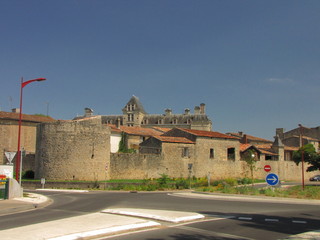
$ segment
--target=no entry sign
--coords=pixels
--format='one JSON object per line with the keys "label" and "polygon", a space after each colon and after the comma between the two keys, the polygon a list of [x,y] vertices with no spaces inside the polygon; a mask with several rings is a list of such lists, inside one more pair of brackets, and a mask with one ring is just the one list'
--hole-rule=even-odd
{"label": "no entry sign", "polygon": [[271,166],[269,165],[265,165],[264,168],[265,171],[267,172],[271,171]]}

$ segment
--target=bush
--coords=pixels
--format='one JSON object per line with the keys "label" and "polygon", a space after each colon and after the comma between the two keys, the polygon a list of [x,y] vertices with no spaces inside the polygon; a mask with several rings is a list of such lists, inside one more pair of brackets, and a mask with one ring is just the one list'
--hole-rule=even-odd
{"label": "bush", "polygon": [[168,176],[169,175],[163,174],[161,174],[161,178],[157,179],[157,181],[161,188],[162,187],[166,187],[170,179]]}
{"label": "bush", "polygon": [[177,189],[185,189],[189,188],[189,185],[187,180],[182,178],[178,179],[177,179],[175,183],[176,190]]}

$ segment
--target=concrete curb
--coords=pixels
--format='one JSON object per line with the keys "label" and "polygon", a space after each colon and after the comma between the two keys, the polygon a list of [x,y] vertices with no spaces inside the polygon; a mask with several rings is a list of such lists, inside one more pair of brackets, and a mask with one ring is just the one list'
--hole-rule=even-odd
{"label": "concrete curb", "polygon": [[52,238],[48,238],[48,240],[72,240],[83,239],[92,237],[96,237],[108,235],[114,233],[132,230],[136,230],[146,228],[156,227],[160,226],[160,224],[152,221],[149,221],[145,223],[140,223],[113,227],[102,229],[90,231],[79,233],[72,234],[59,237]]}
{"label": "concrete curb", "polygon": [[206,218],[202,215],[197,213],[188,212],[174,211],[159,210],[147,209],[138,209],[122,208],[119,208],[115,209],[107,209],[100,211],[103,213],[109,213],[123,215],[130,216],[139,217],[157,220],[169,222],[177,223],[196,220],[199,219]]}

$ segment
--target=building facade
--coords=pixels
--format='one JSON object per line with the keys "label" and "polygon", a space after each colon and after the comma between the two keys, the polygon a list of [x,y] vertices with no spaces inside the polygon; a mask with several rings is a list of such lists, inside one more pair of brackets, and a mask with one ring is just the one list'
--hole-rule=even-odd
{"label": "building facade", "polygon": [[[212,129],[212,122],[206,114],[206,105],[203,103],[195,107],[193,113],[191,113],[190,109],[185,109],[184,113],[180,114],[174,114],[171,109],[166,109],[163,114],[148,114],[145,110],[143,106],[138,97],[133,96],[123,108],[122,111],[122,115],[102,115],[102,124],[112,124],[117,126],[142,127],[149,128],[153,127],[170,128],[176,127],[183,128],[211,131]],[[74,118],[74,120],[81,119],[92,116],[93,112],[91,108],[86,108],[84,116]]]}

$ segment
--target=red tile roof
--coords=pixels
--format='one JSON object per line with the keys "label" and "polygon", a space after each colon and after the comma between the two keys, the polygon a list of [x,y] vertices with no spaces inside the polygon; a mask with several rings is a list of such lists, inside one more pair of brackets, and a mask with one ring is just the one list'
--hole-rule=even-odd
{"label": "red tile roof", "polygon": [[238,138],[221,133],[217,132],[209,131],[198,130],[188,129],[177,128],[183,131],[187,132],[196,136],[202,137],[219,138],[229,139],[238,140]]}
{"label": "red tile roof", "polygon": [[149,128],[136,127],[120,126],[120,130],[121,130],[126,133],[130,135],[147,136],[158,136],[162,134],[164,134],[163,133],[153,129]]}
{"label": "red tile roof", "polygon": [[178,137],[162,136],[155,136],[153,137],[163,142],[177,143],[181,143],[194,144],[194,142],[186,138],[182,137]]}
{"label": "red tile roof", "polygon": [[163,133],[164,133],[171,130],[172,128],[157,127],[152,127],[152,129],[154,129]]}
{"label": "red tile roof", "polygon": [[246,134],[235,133],[228,133],[228,134],[237,138],[240,139],[244,137],[246,135],[247,139],[250,140],[254,141],[267,142],[272,142],[272,141],[265,139],[261,138]]}
{"label": "red tile roof", "polygon": [[240,150],[241,152],[245,151],[253,145],[249,144],[240,144]]}
{"label": "red tile roof", "polygon": [[[38,123],[45,122],[51,122],[56,121],[56,120],[50,117],[46,116],[34,115],[22,114],[22,121],[34,122]],[[0,119],[13,120],[19,120],[19,113],[8,112],[0,111]]]}

